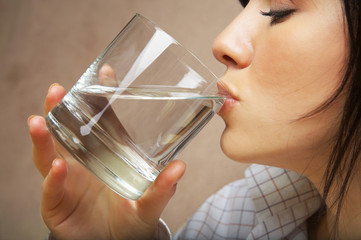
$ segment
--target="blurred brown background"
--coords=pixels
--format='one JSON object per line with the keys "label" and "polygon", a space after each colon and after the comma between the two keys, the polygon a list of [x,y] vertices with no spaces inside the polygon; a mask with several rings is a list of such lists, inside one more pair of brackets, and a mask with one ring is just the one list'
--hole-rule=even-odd
{"label": "blurred brown background", "polygon": [[[27,128],[27,118],[32,114],[42,114],[42,102],[51,83],[57,82],[69,89],[72,85],[95,58],[108,44],[131,18],[137,12],[151,19],[194,53],[220,77],[226,68],[213,58],[211,48],[213,40],[217,35],[242,9],[237,0],[86,0],[0,0],[0,107],[1,111],[0,180],[0,239],[45,239],[48,231],[40,216],[40,191],[42,179],[33,165],[31,158],[31,144]],[[219,146],[219,138],[225,124],[219,117],[215,117],[178,157],[187,163],[187,172],[178,186],[178,191],[166,209],[162,217],[169,225],[174,233],[209,195],[228,182],[243,177],[244,165],[233,162],[224,156]]]}

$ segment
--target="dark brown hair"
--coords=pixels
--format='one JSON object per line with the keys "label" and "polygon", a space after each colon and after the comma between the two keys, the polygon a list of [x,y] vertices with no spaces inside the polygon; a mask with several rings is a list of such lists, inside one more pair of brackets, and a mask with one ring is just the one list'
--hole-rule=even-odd
{"label": "dark brown hair", "polygon": [[[322,196],[325,201],[329,197],[331,189],[337,189],[331,194],[333,195],[331,207],[336,207],[336,213],[335,226],[333,229],[333,236],[337,237],[338,221],[343,202],[354,176],[359,170],[361,146],[361,53],[361,12],[359,0],[344,0],[343,4],[345,23],[345,34],[347,34],[349,47],[349,53],[346,65],[344,78],[338,90],[334,96],[338,95],[342,92],[345,92],[347,97],[345,103],[342,115],[342,119],[339,128],[335,144],[328,163],[324,176],[323,183],[324,183]],[[336,98],[334,97],[331,102]]]}

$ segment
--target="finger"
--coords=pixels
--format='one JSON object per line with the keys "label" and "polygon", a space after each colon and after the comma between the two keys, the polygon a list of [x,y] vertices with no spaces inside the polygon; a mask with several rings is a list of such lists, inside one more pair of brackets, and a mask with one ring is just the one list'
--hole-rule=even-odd
{"label": "finger", "polygon": [[147,219],[153,221],[159,218],[163,210],[175,192],[177,183],[183,175],[185,171],[185,163],[178,160],[174,160],[162,171],[155,181],[147,190],[143,195],[137,202],[137,203],[142,215]]}
{"label": "finger", "polygon": [[56,84],[52,84],[49,88],[48,93],[45,100],[44,107],[44,113],[45,115],[60,102],[65,95],[66,94],[66,90],[61,85],[54,83]]}
{"label": "finger", "polygon": [[61,159],[55,159],[52,164],[52,166],[42,185],[42,201],[41,206],[43,215],[45,220],[49,216],[55,216],[56,207],[63,201],[64,197],[65,190],[64,185],[67,174],[67,168],[65,160]]}
{"label": "finger", "polygon": [[99,81],[101,85],[108,86],[117,86],[116,77],[115,73],[113,69],[110,65],[106,63],[100,68],[99,73]]}
{"label": "finger", "polygon": [[32,139],[33,147],[33,160],[40,173],[45,177],[48,173],[51,167],[51,164],[56,155],[51,135],[46,127],[45,119],[40,116],[33,116],[28,119],[29,131]]}

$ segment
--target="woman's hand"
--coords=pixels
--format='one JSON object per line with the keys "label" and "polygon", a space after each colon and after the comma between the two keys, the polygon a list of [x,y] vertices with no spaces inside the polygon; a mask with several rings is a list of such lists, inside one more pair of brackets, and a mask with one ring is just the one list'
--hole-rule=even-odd
{"label": "woman's hand", "polygon": [[[67,162],[57,155],[51,135],[47,130],[44,118],[40,116],[31,116],[28,121],[33,144],[33,160],[39,171],[43,176],[41,210],[44,221],[56,239],[151,239],[154,235],[160,215],[175,191],[177,182],[185,172],[185,163],[176,160],[171,162],[162,172],[141,198],[136,201],[126,200],[116,194],[102,183],[79,163],[75,161]],[[50,87],[45,103],[45,115],[65,96],[65,89],[59,85],[55,84]]]}

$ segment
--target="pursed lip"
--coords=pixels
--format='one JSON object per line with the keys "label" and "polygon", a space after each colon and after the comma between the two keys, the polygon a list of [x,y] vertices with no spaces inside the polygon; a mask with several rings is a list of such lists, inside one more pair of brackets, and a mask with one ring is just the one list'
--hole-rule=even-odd
{"label": "pursed lip", "polygon": [[228,86],[222,82],[218,82],[217,85],[219,95],[226,97],[226,99],[223,104],[221,108],[218,112],[217,114],[221,116],[225,114],[231,110],[235,105],[239,103],[239,100],[231,90],[230,91]]}
{"label": "pursed lip", "polygon": [[239,98],[235,95],[237,94],[234,94],[229,86],[227,86],[224,82],[220,81],[218,82],[217,83],[218,93],[219,95],[227,98],[231,98],[237,101],[239,101]]}

